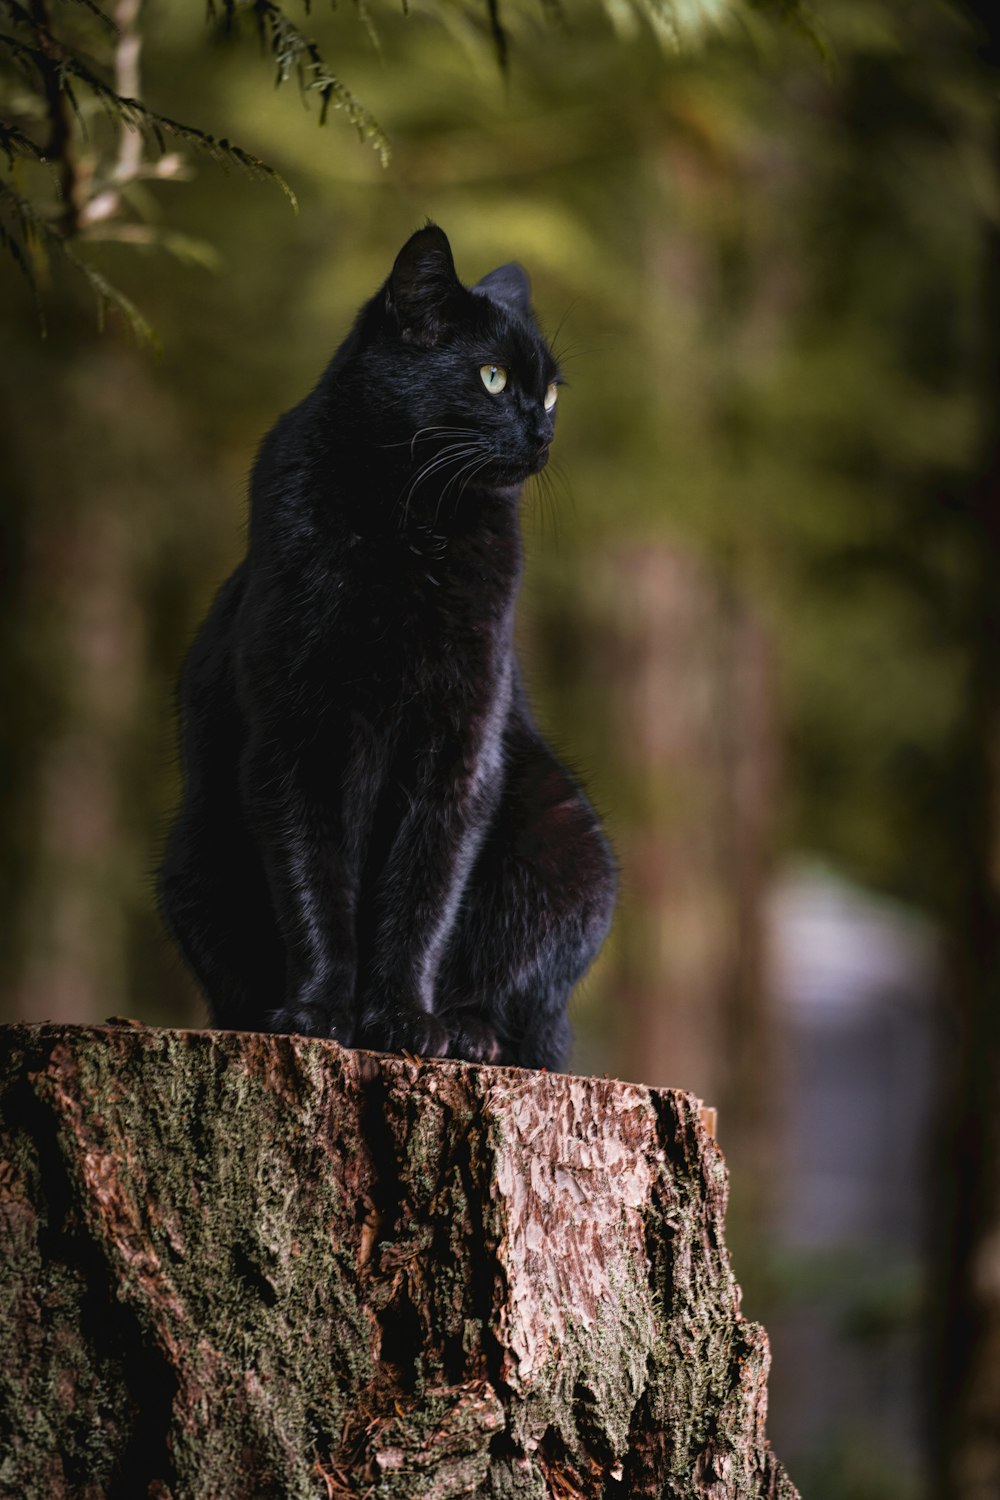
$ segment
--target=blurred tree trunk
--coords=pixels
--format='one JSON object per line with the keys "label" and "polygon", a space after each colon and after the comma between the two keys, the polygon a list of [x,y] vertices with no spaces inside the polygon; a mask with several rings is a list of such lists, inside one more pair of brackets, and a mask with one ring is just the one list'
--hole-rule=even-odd
{"label": "blurred tree trunk", "polygon": [[763,963],[763,907],[776,793],[777,736],[771,653],[763,630],[729,581],[680,548],[659,544],[622,550],[599,570],[596,591],[602,609],[594,652],[614,734],[626,810],[618,837],[627,890],[610,982],[627,1016],[615,1059],[624,1076],[658,1086],[676,1078],[701,1096],[721,1101],[727,1131],[740,1141],[741,1166],[749,1166],[755,1156],[754,1135],[763,1134],[773,1050],[770,1046]]}
{"label": "blurred tree trunk", "polygon": [[8,1354],[0,1380],[6,1438],[0,1469],[3,1493],[225,1500],[362,1495],[432,1500],[581,1500],[670,1495],[679,1500],[796,1500],[796,1492],[765,1441],[767,1335],[739,1315],[739,1295],[723,1241],[726,1169],[690,1095],[601,1080],[375,1056],[300,1037],[148,1030],[128,1023],[114,1028],[10,1027],[0,1030],[0,1211],[6,1259],[2,1331]]}
{"label": "blurred tree trunk", "polygon": [[[188,548],[204,549],[205,523],[184,536],[184,520],[211,512],[208,486],[174,404],[156,385],[147,357],[95,333],[82,338],[76,332],[68,352],[35,342],[0,374],[4,479],[3,528],[14,597],[0,618],[7,769],[3,831],[5,941],[2,974],[7,1013],[26,1019],[89,1021],[123,1005],[139,979],[156,1006],[155,984],[133,968],[139,948],[163,945],[153,907],[151,871],[157,855],[145,821],[149,804],[164,803],[173,736],[167,724],[178,652],[176,621],[171,620],[170,575],[182,574]],[[174,1013],[185,1014],[186,989],[178,983]]]}
{"label": "blurred tree trunk", "polygon": [[134,733],[142,682],[144,620],[138,577],[146,534],[135,522],[121,477],[92,485],[93,442],[104,443],[130,400],[128,373],[113,350],[94,350],[74,362],[59,381],[64,424],[54,473],[39,434],[32,434],[34,479],[48,502],[28,507],[26,590],[62,693],[60,710],[35,759],[34,845],[24,921],[21,971],[14,988],[16,1015],[67,1021],[93,1020],[126,992],[126,920],[119,892],[121,848],[127,844],[127,778],[123,757]]}
{"label": "blurred tree trunk", "polygon": [[[994,1500],[1000,1492],[1000,229],[990,220],[984,248],[983,349],[984,448],[981,475],[969,502],[967,531],[973,571],[966,616],[968,664],[965,711],[954,743],[950,805],[954,823],[954,894],[949,936],[959,1023],[958,1064],[947,1108],[939,1204],[935,1216],[944,1241],[939,1269],[939,1349],[934,1353],[935,1405],[943,1413],[938,1457],[941,1492],[953,1500]],[[1000,67],[1000,16],[992,5],[975,3],[993,69]],[[1000,183],[1000,116],[995,122],[994,179]]]}

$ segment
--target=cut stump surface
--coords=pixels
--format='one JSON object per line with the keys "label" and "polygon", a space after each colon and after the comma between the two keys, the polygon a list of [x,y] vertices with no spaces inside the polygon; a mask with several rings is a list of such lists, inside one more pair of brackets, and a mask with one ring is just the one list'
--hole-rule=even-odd
{"label": "cut stump surface", "polygon": [[693,1096],[613,1081],[375,1055],[300,1036],[44,1025],[0,1027],[2,1320],[0,1496],[138,1500],[325,1500],[356,1495],[414,1500],[678,1497],[797,1497],[765,1439],[767,1339],[761,1326],[744,1320],[722,1233],[728,1177]]}

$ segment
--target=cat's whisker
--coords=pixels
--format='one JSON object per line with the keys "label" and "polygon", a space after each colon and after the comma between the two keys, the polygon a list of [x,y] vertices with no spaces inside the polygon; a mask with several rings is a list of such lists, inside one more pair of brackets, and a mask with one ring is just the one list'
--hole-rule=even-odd
{"label": "cat's whisker", "polygon": [[453,484],[462,479],[462,484],[455,497],[453,513],[457,512],[463,497],[470,486],[481,472],[488,467],[493,460],[493,454],[488,451],[479,463],[472,462],[449,483]]}
{"label": "cat's whisker", "polygon": [[411,479],[409,489],[410,495],[432,475],[440,470],[471,456],[475,451],[470,444],[454,444],[435,455],[424,464]]}
{"label": "cat's whisker", "polygon": [[559,510],[568,509],[573,520],[577,520],[577,511],[576,498],[570,481],[563,465],[557,461],[551,465],[551,471],[549,476],[554,498],[558,498]]}
{"label": "cat's whisker", "polygon": [[440,436],[466,436],[477,437],[475,430],[470,428],[451,428],[443,427],[426,427],[418,430],[410,441],[410,451],[411,457],[415,457],[415,446],[418,440],[426,434],[430,436],[436,434]]}
{"label": "cat's whisker", "polygon": [[384,449],[404,447],[409,447],[412,455],[414,445],[426,434],[433,434],[453,436],[464,435],[476,436],[476,430],[468,427],[452,427],[444,425],[429,425],[416,430],[411,437],[395,442],[376,445]]}
{"label": "cat's whisker", "polygon": [[411,477],[410,485],[415,488],[426,477],[437,469],[471,453],[472,445],[465,443],[453,443],[439,450],[423,463]]}
{"label": "cat's whisker", "polygon": [[477,462],[474,457],[462,468],[446,482],[439,496],[434,519],[436,526],[440,513],[441,506],[449,491],[465,477],[461,487],[456,496],[454,509],[456,509],[469,485],[477,474],[491,462],[492,455],[488,453]]}
{"label": "cat's whisker", "polygon": [[457,502],[460,502],[465,492],[482,471],[488,467],[491,461],[492,455],[488,455],[480,464],[473,469],[466,479],[457,497]]}
{"label": "cat's whisker", "polygon": [[554,351],[560,336],[566,323],[579,304],[581,298],[578,296],[573,298],[563,312],[555,329],[549,340],[550,347]]}
{"label": "cat's whisker", "polygon": [[482,467],[489,462],[490,457],[488,453],[482,458],[484,450],[482,444],[477,444],[475,451],[467,452],[465,456],[465,461],[457,471],[446,480],[439,494],[434,517],[434,524],[436,525],[440,514],[441,506],[451,489],[460,482],[465,474]]}
{"label": "cat's whisker", "polygon": [[549,475],[544,470],[533,476],[529,482],[532,503],[530,509],[530,514],[542,537],[546,537],[546,519],[550,512],[551,496]]}
{"label": "cat's whisker", "polygon": [[[478,472],[489,464],[493,455],[484,445],[479,444],[477,453],[470,455],[470,462],[450,478],[444,486],[443,495],[460,483],[465,475],[471,471]],[[468,481],[467,479],[460,492],[463,493]]]}
{"label": "cat's whisker", "polygon": [[534,493],[538,503],[533,512],[537,517],[541,536],[546,536],[546,523],[551,521],[551,535],[558,544],[559,520],[564,501],[571,511],[575,509],[574,498],[562,466],[551,461],[547,467],[532,477]]}
{"label": "cat's whisker", "polygon": [[397,505],[402,501],[404,505],[404,523],[408,516],[409,504],[416,490],[438,471],[463,460],[477,457],[482,450],[481,444],[458,443],[449,445],[431,457],[410,480],[405,490],[401,492]]}
{"label": "cat's whisker", "polygon": [[460,464],[456,471],[446,478],[439,492],[434,519],[436,523],[440,510],[441,502],[451,486],[464,474],[469,465],[475,462],[480,445],[468,445],[462,453],[455,456],[454,462]]}

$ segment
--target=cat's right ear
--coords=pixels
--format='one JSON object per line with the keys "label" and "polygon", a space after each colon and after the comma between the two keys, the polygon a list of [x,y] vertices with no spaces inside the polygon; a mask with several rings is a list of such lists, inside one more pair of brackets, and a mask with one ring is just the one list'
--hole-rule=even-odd
{"label": "cat's right ear", "polygon": [[523,316],[531,317],[531,284],[527,273],[519,263],[512,262],[504,265],[489,273],[470,289],[475,293],[489,298],[494,302],[512,309]]}
{"label": "cat's right ear", "polygon": [[403,338],[428,347],[434,344],[448,320],[450,307],[462,289],[456,273],[450,245],[446,235],[438,226],[429,223],[410,238],[399,252],[386,288],[386,310],[396,318]]}

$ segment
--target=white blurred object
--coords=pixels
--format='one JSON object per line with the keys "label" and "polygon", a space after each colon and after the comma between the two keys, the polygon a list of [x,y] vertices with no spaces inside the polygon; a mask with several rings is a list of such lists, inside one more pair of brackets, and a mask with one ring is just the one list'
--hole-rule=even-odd
{"label": "white blurred object", "polygon": [[858,1441],[912,1475],[920,1468],[920,1434],[916,1306],[925,1252],[930,1128],[940,1050],[940,943],[932,922],[903,904],[866,890],[816,861],[790,865],[774,885],[767,905],[768,960],[780,1078],[772,1249],[787,1278],[787,1302],[767,1319],[774,1351],[771,1433],[782,1455],[816,1455]]}

